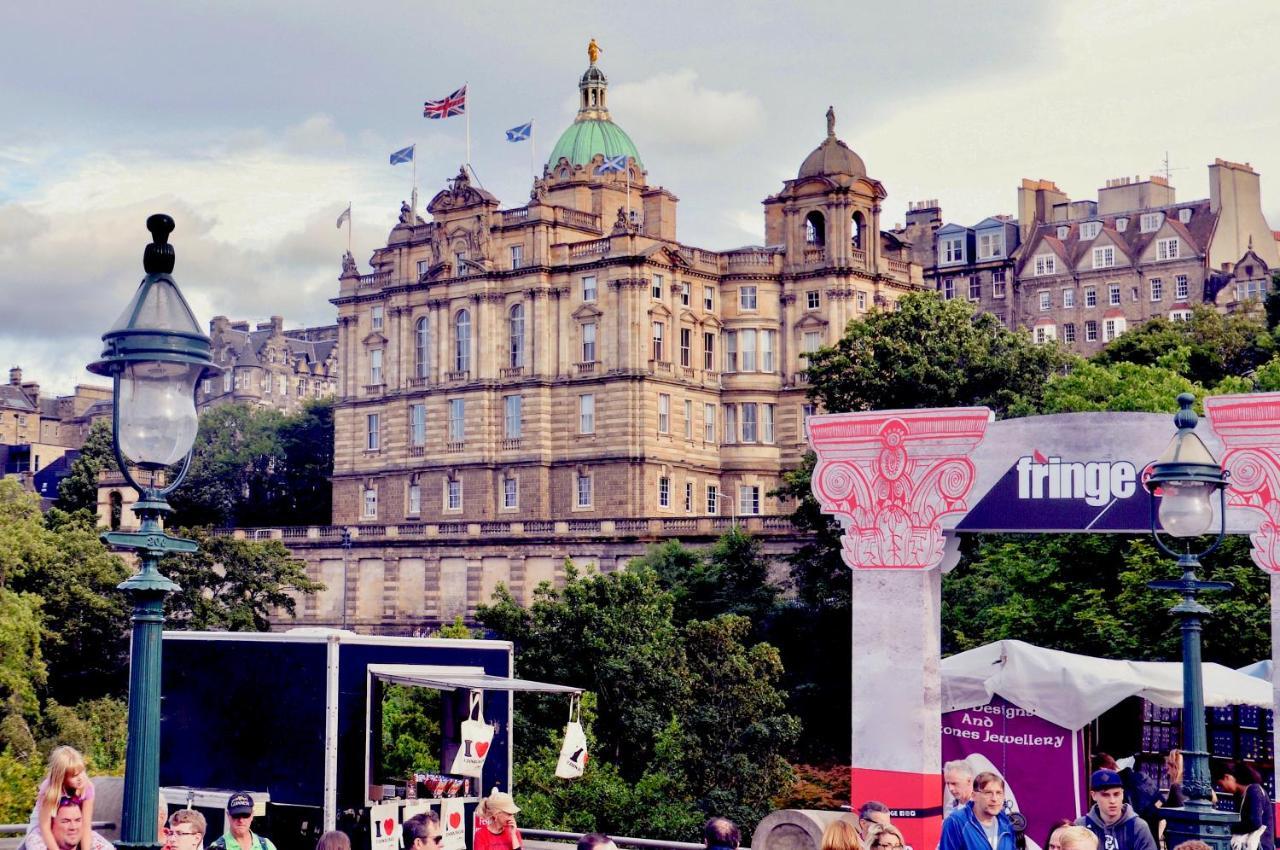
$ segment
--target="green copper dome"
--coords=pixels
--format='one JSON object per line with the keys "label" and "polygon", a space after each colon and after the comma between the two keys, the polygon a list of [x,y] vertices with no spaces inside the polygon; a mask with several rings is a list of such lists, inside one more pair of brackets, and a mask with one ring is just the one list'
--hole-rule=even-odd
{"label": "green copper dome", "polygon": [[627,133],[610,120],[604,119],[577,120],[564,131],[552,150],[547,165],[552,169],[562,157],[575,165],[586,166],[598,153],[608,158],[623,154],[635,160],[636,164],[643,170],[643,163],[635,146]]}
{"label": "green copper dome", "polygon": [[597,154],[610,157],[625,155],[634,160],[637,166],[643,170],[643,163],[634,144],[626,132],[613,123],[607,107],[608,80],[595,63],[599,50],[593,39],[588,51],[591,64],[579,80],[580,102],[576,119],[562,134],[552,150],[547,163],[548,169],[553,169],[562,157],[576,166],[587,166]]}

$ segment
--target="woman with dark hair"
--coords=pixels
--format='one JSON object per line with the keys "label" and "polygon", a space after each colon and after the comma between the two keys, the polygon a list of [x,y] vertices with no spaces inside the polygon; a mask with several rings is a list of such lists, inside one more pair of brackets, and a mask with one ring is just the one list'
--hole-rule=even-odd
{"label": "woman with dark hair", "polygon": [[1256,850],[1275,850],[1275,821],[1272,803],[1256,770],[1245,762],[1234,761],[1229,763],[1221,771],[1217,781],[1218,786],[1223,792],[1237,796],[1240,820],[1231,826],[1232,834],[1243,835],[1253,833],[1264,827]]}

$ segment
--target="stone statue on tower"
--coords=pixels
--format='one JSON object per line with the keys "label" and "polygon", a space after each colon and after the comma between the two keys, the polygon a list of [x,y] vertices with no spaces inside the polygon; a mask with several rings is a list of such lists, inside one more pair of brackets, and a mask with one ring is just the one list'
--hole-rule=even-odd
{"label": "stone statue on tower", "polygon": [[835,115],[833,107],[830,105],[826,113],[827,129],[827,133],[828,137],[835,137]]}

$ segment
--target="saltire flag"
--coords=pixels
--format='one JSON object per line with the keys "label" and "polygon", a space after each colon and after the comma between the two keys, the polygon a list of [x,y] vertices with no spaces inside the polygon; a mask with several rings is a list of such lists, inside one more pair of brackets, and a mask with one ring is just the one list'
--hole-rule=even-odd
{"label": "saltire flag", "polygon": [[532,121],[510,129],[506,131],[507,142],[520,142],[530,139],[532,128]]}
{"label": "saltire flag", "polygon": [[396,151],[390,154],[390,164],[393,165],[414,161],[414,153],[415,145],[411,145],[407,147]]}
{"label": "saltire flag", "polygon": [[337,229],[340,229],[344,223],[350,221],[351,211],[351,206],[350,204],[338,218],[336,224]]}
{"label": "saltire flag", "polygon": [[439,100],[429,100],[424,103],[424,117],[431,119],[441,119],[464,114],[466,110],[466,85]]}
{"label": "saltire flag", "polygon": [[603,162],[597,169],[597,174],[624,172],[626,168],[627,155],[623,154],[612,157],[605,156]]}

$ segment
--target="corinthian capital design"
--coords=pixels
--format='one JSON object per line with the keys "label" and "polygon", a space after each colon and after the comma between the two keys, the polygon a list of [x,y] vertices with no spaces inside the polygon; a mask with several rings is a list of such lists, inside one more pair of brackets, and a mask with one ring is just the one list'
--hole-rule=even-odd
{"label": "corinthian capital design", "polygon": [[853,569],[932,569],[940,564],[945,553],[941,519],[949,514],[967,510],[966,498],[974,482],[975,470],[967,455],[981,442],[992,413],[986,408],[953,408],[837,414],[814,417],[808,423],[809,440],[818,456],[811,487],[824,512],[834,515],[843,524],[842,558]]}
{"label": "corinthian capital design", "polygon": [[1229,474],[1229,485],[1226,493],[1228,509],[1243,508],[1259,514],[1258,530],[1251,535],[1253,561],[1263,570],[1272,573],[1280,572],[1280,392],[1209,397],[1205,399],[1206,415],[1212,429],[1222,441],[1225,451],[1220,461]]}

